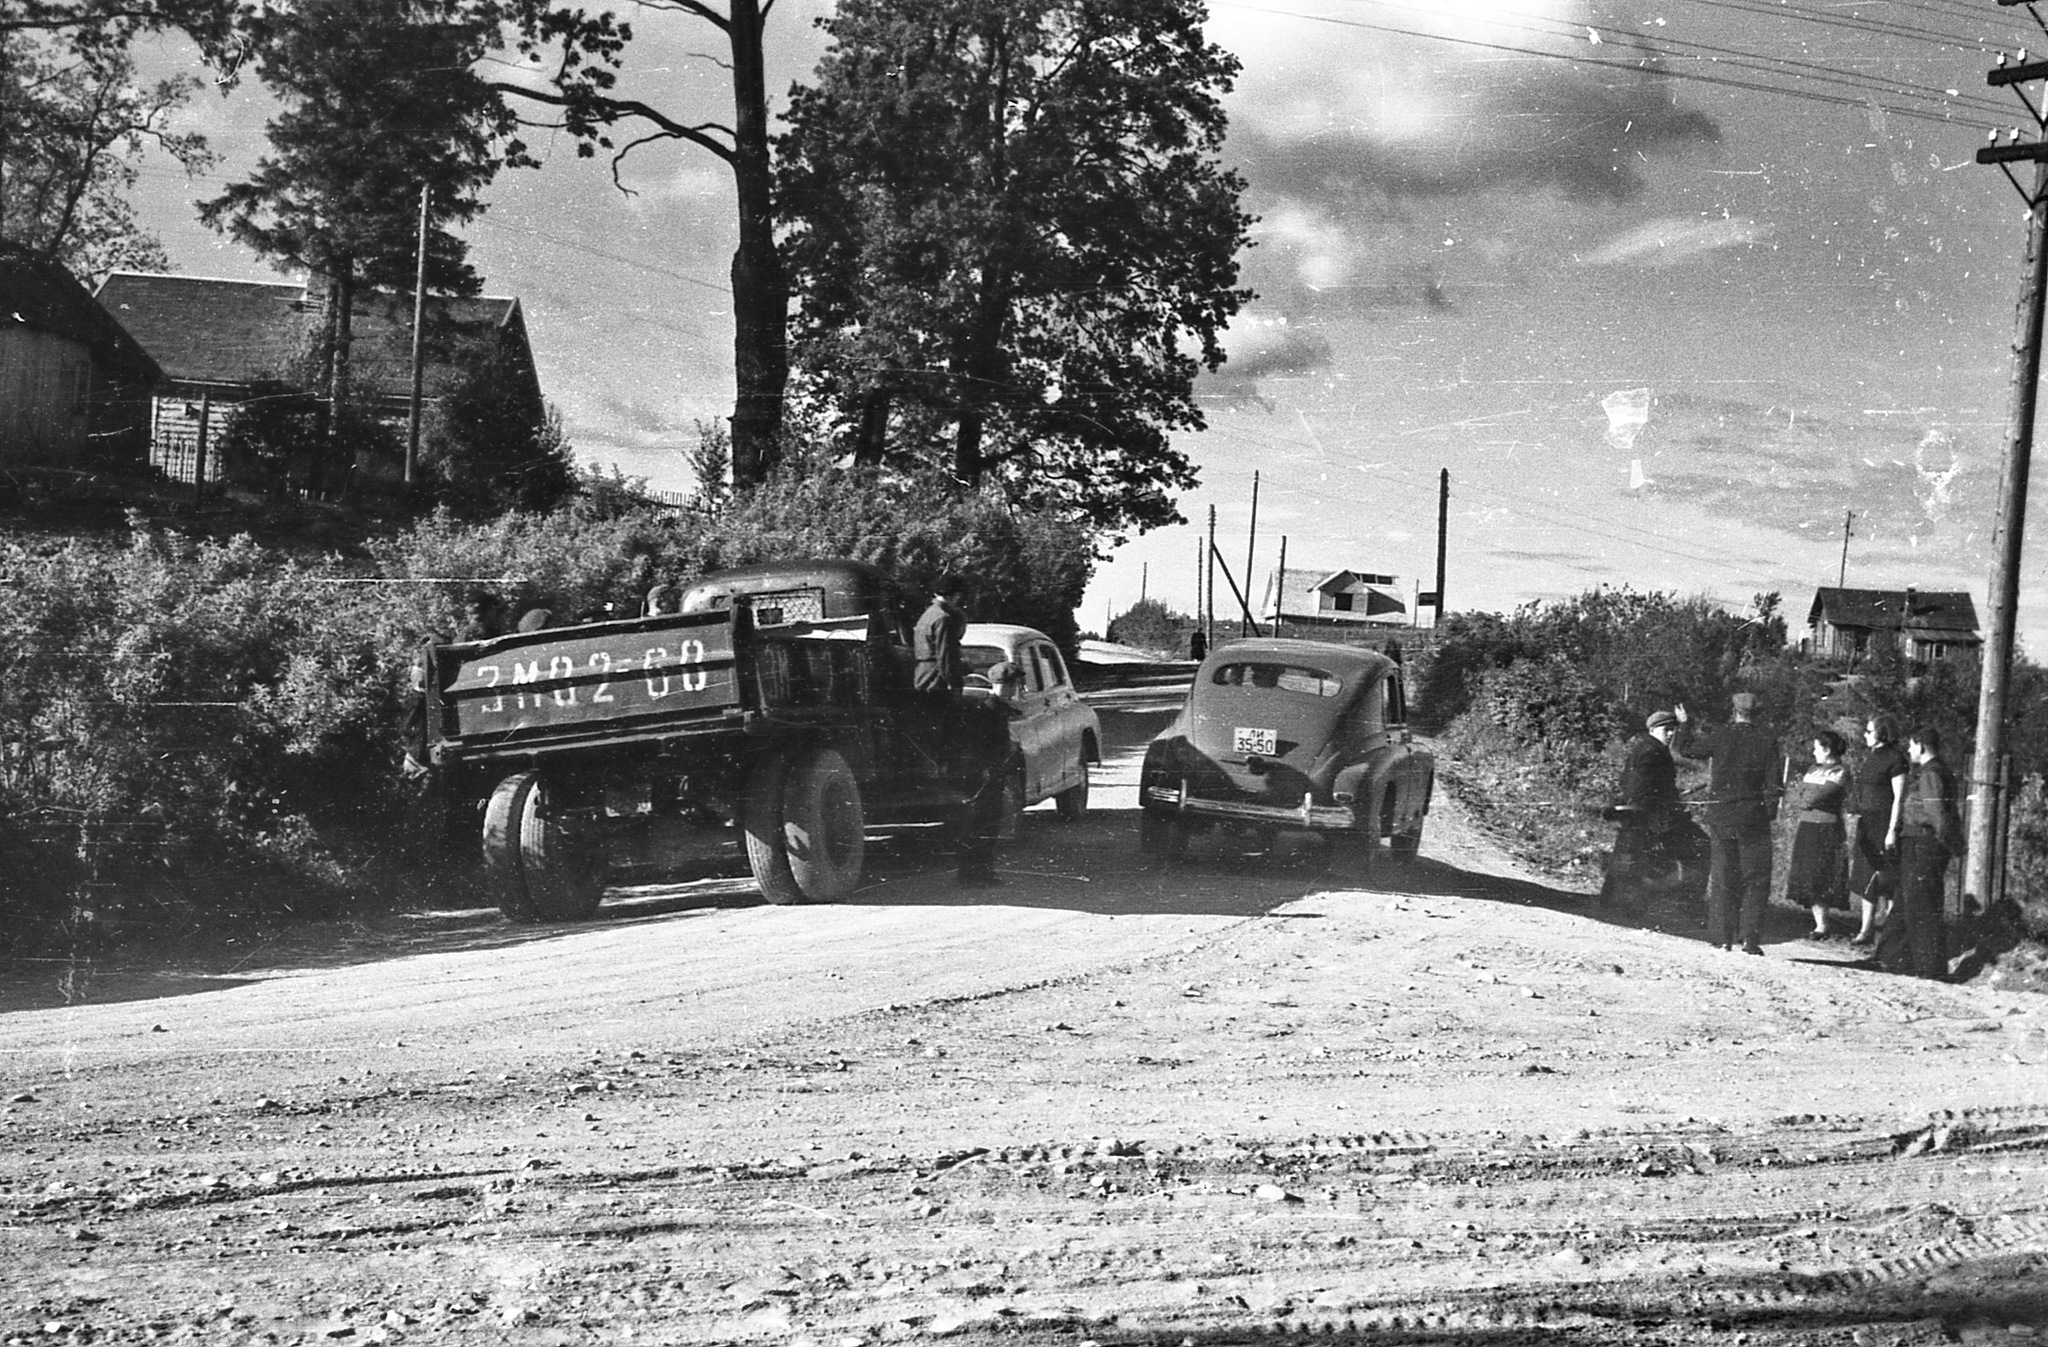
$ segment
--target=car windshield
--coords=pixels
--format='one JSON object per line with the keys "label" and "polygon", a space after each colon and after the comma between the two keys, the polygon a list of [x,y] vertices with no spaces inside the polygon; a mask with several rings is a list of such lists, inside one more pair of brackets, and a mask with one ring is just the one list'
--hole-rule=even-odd
{"label": "car windshield", "polygon": [[1302,666],[1268,663],[1232,663],[1218,666],[1212,680],[1217,685],[1274,689],[1306,696],[1335,697],[1341,692],[1342,684],[1338,678],[1324,671]]}

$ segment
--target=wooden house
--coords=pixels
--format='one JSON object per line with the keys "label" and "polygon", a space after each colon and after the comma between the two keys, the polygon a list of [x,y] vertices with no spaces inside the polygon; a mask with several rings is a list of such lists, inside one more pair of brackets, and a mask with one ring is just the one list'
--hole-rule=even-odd
{"label": "wooden house", "polygon": [[151,391],[162,371],[139,344],[62,265],[16,245],[0,244],[0,466],[139,466],[144,459]]}
{"label": "wooden house", "polygon": [[[260,388],[305,385],[310,354],[326,321],[324,285],[319,282],[259,282],[117,271],[100,286],[98,299],[160,363],[168,381],[157,391],[150,420],[149,459],[175,480],[194,481],[203,444],[217,437],[238,406]],[[471,362],[502,355],[511,374],[508,392],[539,423],[545,411],[522,309],[516,297],[428,297],[423,398],[430,405],[448,392]],[[412,307],[410,296],[374,291],[357,294],[352,313],[351,386],[357,405],[401,429],[407,420],[411,391]],[[218,453],[206,452],[206,476],[218,478]]]}
{"label": "wooden house", "polygon": [[1979,648],[1983,644],[1972,596],[1967,591],[1875,590],[1823,587],[1817,591],[1809,611],[1809,650],[1818,658],[1855,665],[1867,657],[1881,644],[1891,645],[1904,659],[1924,663]]}
{"label": "wooden house", "polygon": [[1409,626],[1413,621],[1412,593],[1403,594],[1396,576],[1345,569],[1334,572],[1289,568],[1270,574],[1260,608],[1262,621],[1301,627]]}

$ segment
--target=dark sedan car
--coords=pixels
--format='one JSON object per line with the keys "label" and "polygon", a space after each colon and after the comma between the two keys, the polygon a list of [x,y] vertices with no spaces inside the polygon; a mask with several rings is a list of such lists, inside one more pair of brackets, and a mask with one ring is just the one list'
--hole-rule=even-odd
{"label": "dark sedan car", "polygon": [[1407,728],[1401,665],[1386,655],[1359,647],[1293,639],[1253,639],[1221,647],[1201,663],[1180,716],[1148,748],[1140,780],[1141,844],[1148,853],[1177,858],[1185,853],[1191,833],[1220,826],[1269,836],[1283,829],[1313,831],[1346,841],[1366,860],[1383,848],[1397,860],[1416,855],[1433,789],[1434,759],[1414,744]]}

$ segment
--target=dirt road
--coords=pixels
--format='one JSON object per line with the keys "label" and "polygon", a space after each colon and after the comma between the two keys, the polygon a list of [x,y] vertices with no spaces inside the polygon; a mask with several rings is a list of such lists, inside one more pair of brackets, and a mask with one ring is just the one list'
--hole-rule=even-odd
{"label": "dirt road", "polygon": [[995,894],[961,894],[945,871],[885,853],[855,903],[769,909],[737,881],[619,891],[595,923],[514,929],[477,910],[425,913],[170,969],[15,971],[0,1047],[0,1342],[814,1342],[1233,1342],[1303,1333],[1388,1342],[2017,1342],[2048,1322],[2048,1016],[2038,995],[1911,982],[1845,967],[1846,950],[1780,939],[1761,960],[1714,951],[1669,910],[1641,923],[1598,918],[1583,899],[1523,877],[1443,804],[1416,866],[1357,880],[1300,858],[1242,859],[1213,848],[1185,868],[1160,869],[1137,856],[1128,758],[1078,826],[1035,811]]}

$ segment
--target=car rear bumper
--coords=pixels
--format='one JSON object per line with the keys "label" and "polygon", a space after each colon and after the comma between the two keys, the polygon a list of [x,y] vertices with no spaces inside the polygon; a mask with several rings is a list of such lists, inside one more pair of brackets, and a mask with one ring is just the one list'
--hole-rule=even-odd
{"label": "car rear bumper", "polygon": [[1358,824],[1353,806],[1343,804],[1317,804],[1307,794],[1297,806],[1266,805],[1248,801],[1213,799],[1190,794],[1184,781],[1177,786],[1155,785],[1147,787],[1142,792],[1141,805],[1183,815],[1319,830],[1352,830]]}

